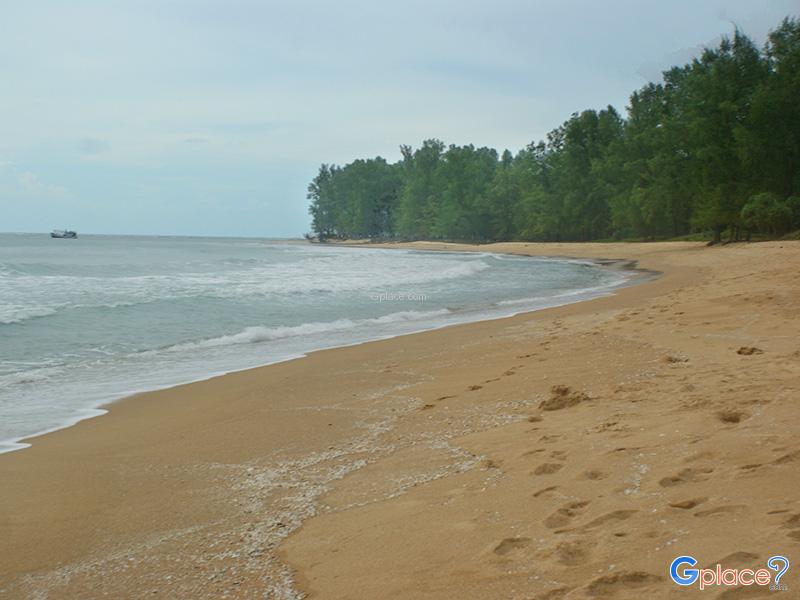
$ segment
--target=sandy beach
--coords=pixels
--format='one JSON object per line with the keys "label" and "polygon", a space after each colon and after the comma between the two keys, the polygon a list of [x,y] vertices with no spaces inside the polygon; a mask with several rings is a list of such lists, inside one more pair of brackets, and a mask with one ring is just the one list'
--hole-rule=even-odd
{"label": "sandy beach", "polygon": [[[30,440],[30,449],[0,455],[0,598],[496,598],[543,599],[713,597],[752,598],[775,594],[764,587],[683,590],[668,578],[669,563],[680,554],[694,555],[701,564],[760,569],[772,555],[796,556],[800,535],[798,406],[800,391],[800,242],[769,242],[708,247],[698,242],[637,244],[494,244],[481,247],[416,242],[405,247],[624,260],[660,274],[606,297],[537,312],[319,352],[300,359],[137,396],[112,404],[107,415]],[[782,581],[794,596],[800,585],[791,568]]]}

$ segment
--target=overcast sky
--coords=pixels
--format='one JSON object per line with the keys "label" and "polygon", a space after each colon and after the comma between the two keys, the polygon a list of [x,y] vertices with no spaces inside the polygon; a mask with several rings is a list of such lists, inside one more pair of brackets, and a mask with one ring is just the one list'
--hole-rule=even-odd
{"label": "overcast sky", "polygon": [[321,162],[347,163],[354,158],[381,155],[392,161],[399,158],[398,144],[416,144],[435,136],[449,143],[485,145],[514,151],[543,136],[577,110],[613,105],[623,111],[630,93],[674,63],[682,64],[737,25],[762,44],[768,30],[789,14],[800,14],[799,0],[542,1],[405,0],[401,2],[196,0],[66,2],[7,0],[0,9],[0,231],[42,231],[69,226],[82,232],[259,236],[297,236],[308,230],[306,187]]}

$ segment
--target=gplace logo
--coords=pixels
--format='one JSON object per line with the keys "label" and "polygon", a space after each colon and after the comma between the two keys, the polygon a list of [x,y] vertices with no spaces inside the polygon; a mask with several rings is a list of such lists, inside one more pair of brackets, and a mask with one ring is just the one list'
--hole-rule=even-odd
{"label": "gplace logo", "polygon": [[[714,569],[700,569],[694,568],[698,562],[694,557],[686,555],[675,558],[670,565],[670,576],[675,583],[681,586],[690,586],[698,581],[700,591],[709,586],[748,586],[752,585],[767,586],[772,590],[787,590],[786,586],[779,582],[789,568],[790,563],[786,557],[778,555],[772,557],[766,562],[769,569],[723,569],[718,563]],[[773,583],[771,570],[776,572]]]}

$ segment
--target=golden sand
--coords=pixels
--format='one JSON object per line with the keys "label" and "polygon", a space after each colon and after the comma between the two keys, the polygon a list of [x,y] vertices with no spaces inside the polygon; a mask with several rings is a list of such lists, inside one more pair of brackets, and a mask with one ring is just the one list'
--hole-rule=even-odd
{"label": "golden sand", "polygon": [[[798,402],[800,395],[800,242],[772,242],[707,248],[695,243],[611,244],[495,244],[479,250],[544,255],[627,259],[663,275],[608,297],[548,310],[310,354],[305,358],[142,395],[113,404],[108,415],[34,439],[32,448],[0,456],[0,598],[333,598],[686,598],[666,574],[672,558],[691,553],[703,565],[760,568],[773,553],[794,557],[800,541]],[[755,587],[743,590],[688,591],[690,597],[750,598],[772,593]],[[800,587],[791,569],[783,580],[796,594]],[[476,249],[443,244],[412,244],[418,248]]]}

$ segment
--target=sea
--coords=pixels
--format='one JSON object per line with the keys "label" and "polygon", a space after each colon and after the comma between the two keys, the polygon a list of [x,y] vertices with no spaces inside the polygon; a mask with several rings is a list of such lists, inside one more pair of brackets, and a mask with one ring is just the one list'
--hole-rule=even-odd
{"label": "sea", "polygon": [[498,318],[609,294],[629,277],[625,272],[601,268],[590,261],[526,257],[478,252],[463,253],[341,247],[295,240],[189,237],[83,235],[76,239],[51,239],[48,234],[0,234],[0,453],[27,447],[24,438],[64,427],[105,412],[100,406],[125,396],[300,357],[315,350],[360,343],[472,321]]}

